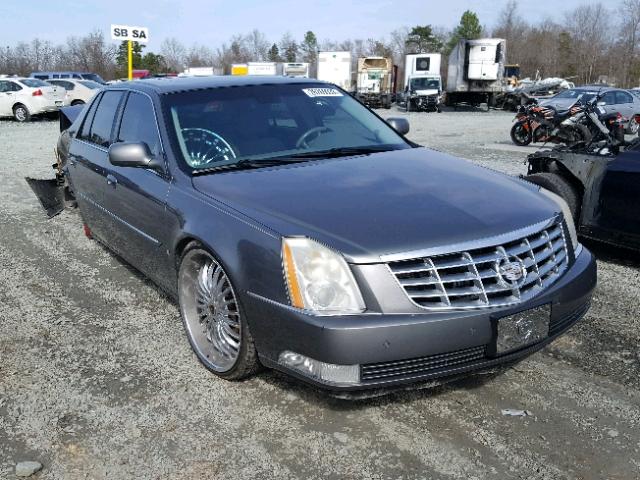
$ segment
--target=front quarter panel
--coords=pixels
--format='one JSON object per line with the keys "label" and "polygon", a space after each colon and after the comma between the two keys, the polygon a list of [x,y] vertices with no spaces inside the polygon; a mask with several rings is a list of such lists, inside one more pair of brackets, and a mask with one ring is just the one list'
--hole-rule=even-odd
{"label": "front quarter panel", "polygon": [[281,237],[276,233],[218,201],[205,196],[192,189],[190,181],[188,185],[177,186],[171,189],[168,200],[168,204],[179,218],[178,231],[174,232],[173,252],[178,269],[180,251],[190,239],[200,242],[216,256],[228,273],[241,300],[250,292],[280,303],[287,303],[288,299],[284,283],[281,255]]}

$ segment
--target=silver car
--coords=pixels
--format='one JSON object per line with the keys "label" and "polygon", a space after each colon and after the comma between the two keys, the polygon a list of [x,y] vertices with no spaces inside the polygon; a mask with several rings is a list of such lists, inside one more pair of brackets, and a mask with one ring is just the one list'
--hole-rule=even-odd
{"label": "silver car", "polygon": [[607,113],[612,113],[619,112],[626,120],[626,132],[633,134],[638,133],[639,125],[634,116],[640,114],[640,96],[632,94],[628,90],[597,86],[585,86],[571,89],[565,90],[550,98],[541,102],[540,105],[552,107],[559,111],[563,111],[569,109],[576,101],[580,100],[584,102],[593,99],[596,95],[599,96],[598,104],[605,108]]}

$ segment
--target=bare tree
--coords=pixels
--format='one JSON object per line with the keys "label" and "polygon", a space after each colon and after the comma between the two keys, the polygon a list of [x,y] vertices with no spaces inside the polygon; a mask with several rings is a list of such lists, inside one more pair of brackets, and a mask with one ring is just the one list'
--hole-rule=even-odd
{"label": "bare tree", "polygon": [[246,47],[250,56],[253,61],[263,61],[267,60],[267,54],[270,46],[264,34],[256,29],[254,29],[246,36],[245,41]]}
{"label": "bare tree", "polygon": [[164,40],[161,45],[161,53],[165,60],[169,69],[175,72],[181,71],[185,68],[186,54],[186,48],[181,42],[174,37],[171,37]]}

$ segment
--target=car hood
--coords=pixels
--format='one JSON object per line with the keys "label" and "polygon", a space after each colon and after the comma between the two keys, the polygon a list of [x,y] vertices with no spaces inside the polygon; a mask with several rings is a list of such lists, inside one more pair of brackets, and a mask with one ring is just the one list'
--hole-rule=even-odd
{"label": "car hood", "polygon": [[380,256],[452,244],[507,233],[551,218],[558,209],[556,204],[538,193],[538,188],[529,183],[426,148],[415,148],[353,157],[323,160],[253,170],[235,171],[192,177],[195,189],[239,211],[283,236],[308,236],[343,252],[350,262],[364,263],[380,261]]}

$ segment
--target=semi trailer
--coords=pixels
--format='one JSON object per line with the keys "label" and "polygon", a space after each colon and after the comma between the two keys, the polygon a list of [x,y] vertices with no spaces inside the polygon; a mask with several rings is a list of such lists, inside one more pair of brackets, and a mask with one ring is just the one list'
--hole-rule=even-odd
{"label": "semi trailer", "polygon": [[446,105],[455,105],[463,103],[475,106],[486,103],[488,109],[494,106],[496,96],[505,92],[504,69],[506,54],[506,40],[497,38],[484,38],[472,40],[462,39],[453,49],[449,58],[446,89]]}
{"label": "semi trailer", "polygon": [[351,53],[347,51],[334,51],[332,52],[319,52],[318,59],[318,64],[317,79],[335,84],[347,91],[352,92]]}

